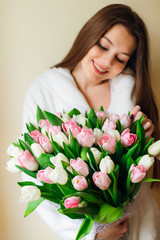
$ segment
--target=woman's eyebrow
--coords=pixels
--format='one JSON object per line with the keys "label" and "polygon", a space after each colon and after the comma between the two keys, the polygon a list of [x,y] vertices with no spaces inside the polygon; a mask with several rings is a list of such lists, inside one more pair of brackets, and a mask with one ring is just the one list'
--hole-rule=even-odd
{"label": "woman's eyebrow", "polygon": [[[114,45],[110,39],[108,37],[104,36],[102,37],[104,38],[112,45]],[[131,55],[127,53],[123,52],[120,53],[126,55],[130,57]]]}

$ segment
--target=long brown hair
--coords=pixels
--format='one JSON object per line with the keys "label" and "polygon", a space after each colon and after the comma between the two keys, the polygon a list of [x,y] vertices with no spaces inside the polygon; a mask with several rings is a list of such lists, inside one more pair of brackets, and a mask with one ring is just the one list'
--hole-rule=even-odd
{"label": "long brown hair", "polygon": [[[134,93],[136,97],[136,104],[140,105],[142,110],[152,121],[155,127],[155,131],[154,131],[153,135],[157,140],[159,136],[159,130],[158,111],[154,100],[153,93],[151,86],[149,69],[150,61],[148,41],[148,33],[145,25],[142,19],[129,7],[125,5],[121,4],[112,4],[103,8],[96,13],[83,27],[80,31],[71,48],[69,52],[63,60],[59,63],[53,67],[63,67],[69,69],[71,72],[77,65],[93,46],[97,44],[102,36],[108,31],[116,24],[123,24],[130,33],[136,38],[137,42],[137,46],[126,66],[131,68],[135,76],[136,81],[135,86]],[[154,166],[155,166],[154,175],[156,176],[160,174],[160,167],[157,162]]]}

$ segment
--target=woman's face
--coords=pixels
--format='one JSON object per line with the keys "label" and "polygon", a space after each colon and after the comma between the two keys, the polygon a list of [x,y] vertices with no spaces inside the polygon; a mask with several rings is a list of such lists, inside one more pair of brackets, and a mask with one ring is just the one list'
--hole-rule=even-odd
{"label": "woman's face", "polygon": [[128,32],[126,28],[122,25],[118,24],[113,26],[99,41],[97,45],[93,46],[85,56],[80,62],[75,69],[80,70],[79,72],[86,80],[96,84],[100,83],[102,81],[116,76],[123,71],[129,59],[136,47],[136,41],[135,37]]}

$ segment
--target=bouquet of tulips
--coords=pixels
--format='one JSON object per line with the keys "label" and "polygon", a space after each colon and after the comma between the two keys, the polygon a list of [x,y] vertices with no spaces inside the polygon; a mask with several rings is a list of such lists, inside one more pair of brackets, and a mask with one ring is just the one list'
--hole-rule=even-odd
{"label": "bouquet of tulips", "polygon": [[25,217],[29,214],[45,199],[49,200],[59,205],[59,212],[73,219],[83,219],[83,222],[77,234],[76,240],[79,240],[89,233],[93,225],[94,221],[101,224],[108,224],[117,221],[124,213],[125,206],[133,200],[143,182],[160,181],[155,179],[151,179],[147,177],[147,172],[154,162],[154,157],[160,153],[160,140],[155,143],[153,138],[147,141],[142,123],[143,117],[132,124],[129,114],[121,117],[115,114],[110,115],[106,112],[102,108],[97,112],[92,109],[84,115],[78,110],[74,108],[69,112],[58,113],[55,115],[46,111],[43,112],[38,105],[37,110],[37,120],[38,126],[31,123],[26,124],[28,131],[19,138],[16,143],[12,143],[8,148],[7,153],[11,156],[7,164],[7,169],[12,172],[17,172],[22,171],[36,180],[17,183],[21,186],[21,196],[20,200],[23,202],[28,201]]}

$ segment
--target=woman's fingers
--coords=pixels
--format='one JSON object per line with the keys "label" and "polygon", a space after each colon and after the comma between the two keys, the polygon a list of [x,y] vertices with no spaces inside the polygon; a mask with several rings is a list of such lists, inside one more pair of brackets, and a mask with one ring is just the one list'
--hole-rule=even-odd
{"label": "woman's fingers", "polygon": [[154,130],[154,126],[151,120],[149,119],[148,118],[141,110],[141,107],[138,105],[136,105],[131,112],[131,115],[130,116],[133,122],[134,122],[139,119],[143,116],[144,116],[144,118],[142,124],[144,128],[145,132],[145,137],[148,137],[148,141],[150,139],[152,134]]}

